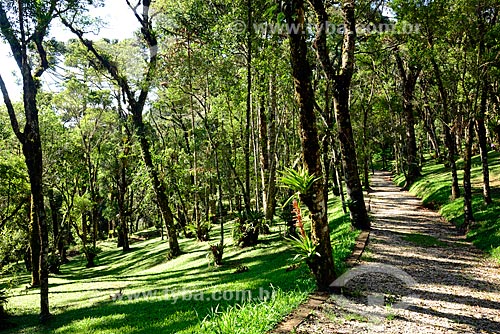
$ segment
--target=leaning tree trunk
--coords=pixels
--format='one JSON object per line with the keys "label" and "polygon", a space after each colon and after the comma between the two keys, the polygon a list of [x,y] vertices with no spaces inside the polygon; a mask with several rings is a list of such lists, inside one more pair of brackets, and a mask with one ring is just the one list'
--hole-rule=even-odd
{"label": "leaning tree trunk", "polygon": [[333,85],[333,91],[334,109],[337,122],[338,134],[342,156],[347,192],[350,200],[348,205],[352,223],[355,228],[366,230],[370,229],[370,222],[365,205],[363,192],[358,171],[357,158],[349,109],[350,87],[354,69],[354,57],[356,34],[355,11],[355,4],[353,0],[343,0],[342,8],[344,19],[344,36],[342,52],[342,61],[339,71],[336,71],[330,58],[325,27],[328,26],[329,19],[323,0],[310,0],[317,17],[317,32],[314,44],[317,56],[327,77]]}
{"label": "leaning tree trunk", "polygon": [[417,148],[415,132],[415,123],[413,105],[414,97],[414,93],[418,77],[420,73],[420,67],[408,66],[408,69],[405,68],[403,60],[396,49],[395,57],[402,81],[403,95],[403,112],[405,119],[406,141],[406,158],[407,166],[406,181],[403,189],[408,189],[421,175],[417,159]]}
{"label": "leaning tree trunk", "polygon": [[[44,69],[37,71],[37,75],[34,78],[29,64],[27,50],[25,46],[21,46],[11,35],[8,39],[12,49],[18,52],[15,55],[21,71],[23,83],[23,101],[25,121],[24,132],[20,131],[19,125],[16,114],[3,80],[0,75],[0,86],[9,115],[12,127],[16,136],[22,145],[23,153],[28,172],[31,191],[31,199],[32,203],[31,210],[32,226],[34,231],[38,227],[39,237],[39,275],[40,297],[40,318],[41,322],[45,322],[50,316],[48,290],[49,292],[48,281],[49,277],[48,262],[49,241],[48,232],[44,202],[42,177],[43,167],[42,151],[37,104],[37,97],[38,87],[36,82]],[[0,23],[2,23],[2,34],[5,34],[5,26],[9,25],[3,7],[0,6]],[[31,251],[36,253],[36,248]],[[21,7],[21,18],[23,13]],[[37,264],[33,262],[33,267]],[[35,41],[41,43],[38,39]]]}
{"label": "leaning tree trunk", "polygon": [[178,257],[181,253],[178,241],[172,212],[169,205],[165,185],[160,179],[156,168],[153,163],[150,149],[150,145],[145,133],[145,127],[142,118],[142,109],[139,111],[133,112],[133,121],[137,136],[139,140],[144,162],[153,185],[153,189],[155,193],[157,201],[161,214],[166,226],[170,252],[169,257]]}
{"label": "leaning tree trunk", "polygon": [[74,27],[71,21],[61,16],[61,22],[75,34],[90,53],[94,56],[96,61],[106,70],[116,84],[120,86],[124,96],[128,103],[132,116],[135,131],[139,141],[144,162],[148,172],[156,197],[159,210],[166,225],[169,240],[170,252],[169,257],[176,257],[181,253],[177,238],[172,212],[169,206],[165,185],[160,178],[155,165],[153,164],[152,157],[143,119],[143,113],[151,87],[158,60],[158,43],[155,31],[153,29],[152,18],[150,11],[150,1],[144,1],[142,14],[135,12],[136,18],[141,25],[141,35],[145,44],[149,49],[149,59],[146,71],[140,86],[140,90],[137,95],[133,90],[128,80],[119,71],[115,64],[111,62],[99,51],[95,47],[92,41],[85,38],[83,31]]}
{"label": "leaning tree trunk", "polygon": [[464,232],[468,230],[474,222],[474,218],[472,204],[471,174],[472,145],[473,141],[474,131],[474,124],[473,120],[469,120],[465,133],[466,135],[466,142],[464,152],[464,174],[463,178],[464,196],[464,223],[462,228]]}
{"label": "leaning tree trunk", "polygon": [[[291,0],[285,12],[287,23],[299,27],[298,31],[289,33],[292,70],[295,86],[295,92],[300,114],[299,119],[299,124],[304,167],[311,176],[322,177],[320,154],[320,146],[314,108],[314,95],[311,82],[312,72],[307,56],[307,45],[303,27],[305,17],[303,0]],[[323,182],[315,182],[307,193],[301,195],[301,199],[308,208],[311,216],[311,224],[312,240],[316,246],[317,255],[310,261],[309,266],[315,277],[319,290],[326,290],[335,278],[334,264],[330,239],[330,233],[324,201]]]}

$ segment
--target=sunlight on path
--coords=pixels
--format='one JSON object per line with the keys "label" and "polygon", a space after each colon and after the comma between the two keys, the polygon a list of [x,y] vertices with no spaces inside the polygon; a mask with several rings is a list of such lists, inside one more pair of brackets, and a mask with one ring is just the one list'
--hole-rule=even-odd
{"label": "sunlight on path", "polygon": [[[391,265],[406,272],[418,283],[409,287],[392,275],[369,273],[347,282],[344,289],[347,302],[334,295],[298,328],[297,333],[500,333],[500,267],[485,258],[483,254],[465,241],[452,225],[443,221],[439,214],[423,207],[420,200],[395,186],[391,181],[389,173],[377,172],[372,176],[371,213],[374,219],[370,240],[360,266],[368,264]],[[401,309],[392,306],[405,305]]]}

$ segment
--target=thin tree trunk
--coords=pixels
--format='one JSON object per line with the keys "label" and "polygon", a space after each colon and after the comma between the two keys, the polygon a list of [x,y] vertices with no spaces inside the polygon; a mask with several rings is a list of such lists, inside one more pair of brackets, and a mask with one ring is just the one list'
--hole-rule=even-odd
{"label": "thin tree trunk", "polygon": [[408,189],[421,175],[417,159],[417,148],[415,132],[415,123],[413,107],[414,93],[416,85],[420,72],[420,68],[418,67],[411,66],[407,69],[405,69],[403,61],[397,50],[395,56],[402,81],[403,91],[403,111],[405,118],[406,140],[406,156],[407,168],[406,181],[403,188]]}
{"label": "thin tree trunk", "polygon": [[245,208],[248,213],[251,209],[250,196],[250,139],[252,99],[252,69],[251,65],[252,59],[252,38],[253,34],[252,23],[252,0],[247,0],[247,56],[246,60],[247,70],[247,80],[246,113],[246,125],[244,131],[245,138],[244,145],[245,173],[245,179],[244,200]]}
{"label": "thin tree trunk", "polygon": [[485,204],[491,204],[492,202],[490,186],[489,177],[488,152],[487,140],[485,124],[485,119],[487,99],[487,92],[486,87],[483,87],[481,95],[480,109],[476,122],[479,145],[482,165],[483,183],[483,196]]}
{"label": "thin tree trunk", "polygon": [[327,77],[333,85],[334,108],[337,122],[338,133],[346,183],[347,193],[350,199],[349,204],[350,214],[352,223],[355,228],[366,230],[370,229],[370,222],[365,205],[363,192],[359,176],[356,151],[349,109],[350,89],[354,67],[354,56],[356,35],[355,10],[355,4],[353,0],[345,0],[342,4],[342,10],[344,18],[344,36],[342,52],[342,60],[339,71],[335,71],[333,64],[330,58],[327,44],[326,27],[328,26],[329,18],[322,0],[310,0],[317,17],[317,33],[314,42],[314,47],[319,60]]}
{"label": "thin tree trunk", "polygon": [[277,164],[276,149],[278,138],[277,139],[276,122],[277,103],[276,100],[276,91],[275,74],[272,74],[270,78],[269,88],[270,102],[269,116],[268,129],[269,127],[268,136],[268,144],[269,172],[267,182],[267,208],[265,212],[265,216],[267,220],[272,221],[275,215],[276,201],[276,174]]}
{"label": "thin tree trunk", "polygon": [[472,145],[473,141],[474,131],[474,124],[473,120],[469,120],[466,131],[466,142],[464,152],[464,174],[463,178],[464,196],[464,219],[463,232],[468,231],[468,230],[474,222],[474,218],[472,204],[471,174]]}
{"label": "thin tree trunk", "polygon": [[449,108],[448,94],[442,80],[441,75],[441,71],[434,57],[431,57],[431,62],[437,82],[443,109],[443,123],[445,139],[445,145],[448,151],[448,162],[450,166],[451,170],[452,181],[451,194],[451,200],[453,200],[460,197],[460,191],[455,157],[456,151],[456,147],[454,139],[454,133],[452,132]]}
{"label": "thin tree trunk", "polygon": [[268,124],[266,112],[265,99],[263,93],[260,99],[259,116],[259,125],[260,159],[261,181],[262,187],[262,200],[263,212],[267,214],[269,204],[268,201],[268,189],[267,185],[269,177],[269,168],[270,170],[269,161],[269,149],[268,145],[269,141],[268,130]]}
{"label": "thin tree trunk", "polygon": [[31,197],[30,210],[30,247],[31,253],[31,287],[36,288],[40,286],[40,274],[39,270],[40,266],[40,238],[39,227],[37,221],[35,207],[34,209],[33,197]]}
{"label": "thin tree trunk", "polygon": [[[193,165],[192,181],[194,189],[193,193],[193,197],[194,207],[193,206],[194,214],[195,225],[198,231],[201,229],[199,213],[198,194],[198,176],[197,165],[198,161],[197,156],[197,151],[195,129],[195,117],[193,97],[192,70],[192,61],[191,40],[191,36],[189,33],[188,38],[188,60],[189,82],[189,89],[190,93],[189,100],[190,111],[191,121],[191,137],[192,143]],[[186,142],[189,144],[189,141]]]}

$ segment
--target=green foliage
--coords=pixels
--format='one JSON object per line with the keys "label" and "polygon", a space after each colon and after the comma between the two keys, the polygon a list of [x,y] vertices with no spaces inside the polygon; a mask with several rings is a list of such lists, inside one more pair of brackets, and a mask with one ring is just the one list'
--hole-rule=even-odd
{"label": "green foliage", "polygon": [[[270,235],[262,236],[262,243],[244,250],[234,247],[225,247],[225,266],[207,268],[206,251],[200,252],[200,243],[191,239],[180,239],[185,253],[170,261],[165,261],[165,254],[169,246],[158,238],[136,243],[132,252],[124,253],[110,241],[101,243],[100,266],[95,268],[84,268],[85,259],[79,256],[71,258],[70,262],[61,266],[61,274],[51,279],[51,302],[57,314],[45,328],[38,326],[38,309],[39,301],[37,293],[24,293],[24,287],[30,276],[24,272],[13,287],[13,296],[8,304],[21,313],[15,319],[19,327],[6,333],[10,334],[22,332],[27,334],[52,333],[62,334],[101,333],[116,333],[129,334],[138,332],[151,333],[233,333],[241,329],[241,333],[265,333],[303,301],[314,288],[314,281],[304,266],[288,272],[289,259],[295,255],[293,250],[283,244],[277,226],[272,226]],[[332,197],[329,204],[329,221],[333,240],[338,241],[333,246],[333,252],[337,267],[351,253],[357,233],[351,230],[348,217],[343,214],[340,199]],[[212,293],[216,293],[251,290],[255,299],[244,301],[240,300],[218,301],[211,299]],[[150,290],[162,292],[151,297],[129,299],[128,295],[142,294]],[[112,302],[109,295],[118,292],[122,288],[123,300]],[[205,300],[195,300],[184,296],[200,294]],[[250,269],[235,275],[235,269],[243,266]],[[0,278],[0,284],[4,284],[10,277]],[[261,295],[259,291],[261,287],[269,293]],[[166,290],[171,292],[168,298],[162,293]],[[227,245],[235,242],[228,238]],[[219,226],[213,226],[217,233]],[[229,327],[235,324],[241,327]],[[228,223],[227,230],[232,227]],[[174,305],[174,297],[178,299]]]}
{"label": "green foliage", "polygon": [[[453,201],[450,200],[451,188],[451,176],[449,170],[445,166],[430,161],[423,166],[423,177],[416,182],[410,189],[411,192],[422,199],[425,206],[439,210],[440,214],[447,220],[459,227],[463,224],[463,217],[464,213],[463,204],[463,198],[459,198]],[[479,155],[472,158],[473,211],[476,222],[467,236],[470,241],[477,247],[489,253],[500,262],[500,221],[498,217],[500,210],[500,199],[494,198],[493,203],[489,205],[485,205],[483,201],[481,189],[482,181],[482,169]],[[490,152],[488,156],[490,168],[490,180],[498,180],[500,177],[500,153],[496,152]],[[398,176],[394,181],[400,184],[404,183],[404,177]],[[463,171],[458,169],[459,183],[462,184]],[[493,195],[498,193],[498,186],[492,186]],[[463,161],[459,159],[457,168],[461,168]]]}
{"label": "green foliage", "polygon": [[264,333],[274,328],[269,322],[275,322],[280,320],[282,316],[292,310],[291,305],[296,305],[298,301],[307,296],[306,291],[291,294],[275,288],[271,286],[269,290],[271,292],[267,299],[261,300],[259,299],[251,300],[231,306],[224,310],[217,306],[211,309],[209,313],[200,324],[200,333],[205,333],[230,334],[237,333],[241,334],[254,333]]}
{"label": "green foliage", "polygon": [[235,241],[235,243],[241,247],[246,247],[256,245],[258,241],[259,234],[265,223],[264,219],[265,217],[263,213],[255,210],[250,210],[252,211],[239,213],[235,224],[233,228],[233,238]]}
{"label": "green foliage", "polygon": [[[285,170],[280,172],[282,176],[279,181],[283,187],[290,189],[295,192],[295,196],[301,194],[306,194],[313,184],[321,178],[315,178],[314,175],[310,175],[307,170],[299,166],[298,170],[291,168],[285,168]],[[289,203],[290,199],[284,204],[284,206]]]}
{"label": "green foliage", "polygon": [[297,237],[291,236],[288,238],[288,242],[295,251],[296,255],[294,256],[293,261],[309,263],[314,258],[320,255],[316,251],[316,246],[307,234],[301,235]]}
{"label": "green foliage", "polygon": [[209,232],[211,231],[212,227],[212,223],[207,221],[208,222],[202,222],[197,225],[198,224],[192,223],[188,224],[186,227],[189,232],[197,237],[197,240],[202,241],[206,241],[210,240]]}
{"label": "green foliage", "polygon": [[221,243],[219,243],[215,245],[209,245],[209,256],[212,262],[216,265],[222,265],[222,260],[224,252],[225,245]]}

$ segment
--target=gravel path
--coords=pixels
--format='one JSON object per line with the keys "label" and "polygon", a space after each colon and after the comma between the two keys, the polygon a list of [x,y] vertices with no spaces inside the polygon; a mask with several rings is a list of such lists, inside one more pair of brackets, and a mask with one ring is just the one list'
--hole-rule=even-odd
{"label": "gravel path", "polygon": [[344,292],[343,296],[333,295],[307,318],[297,329],[297,333],[500,333],[500,266],[486,259],[484,255],[468,243],[458,234],[453,226],[445,222],[437,213],[422,207],[421,201],[392,184],[389,173],[378,172],[372,177],[371,210],[374,221],[369,243],[360,264],[337,282]]}

